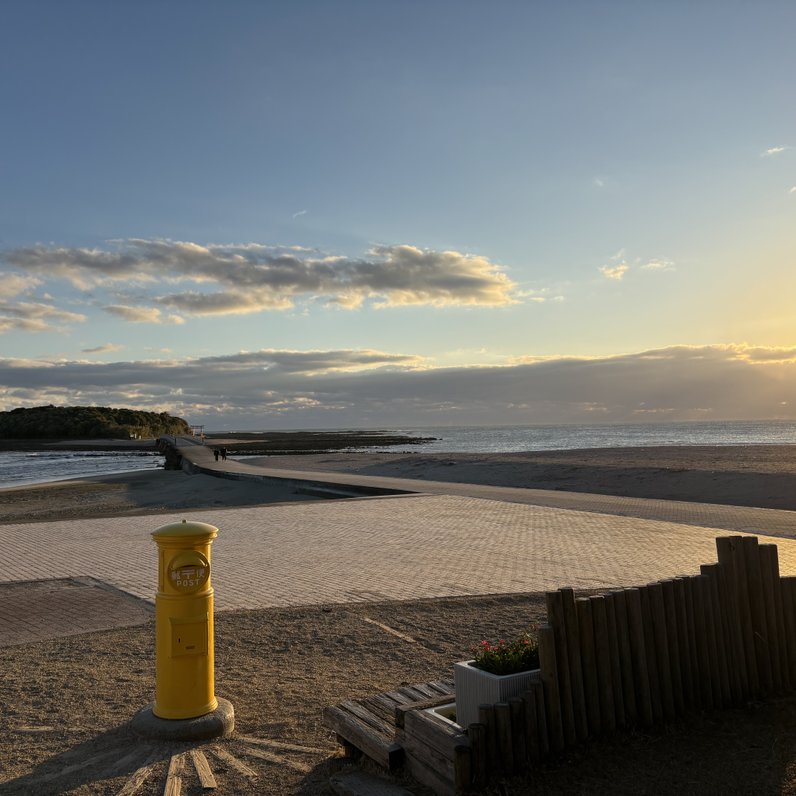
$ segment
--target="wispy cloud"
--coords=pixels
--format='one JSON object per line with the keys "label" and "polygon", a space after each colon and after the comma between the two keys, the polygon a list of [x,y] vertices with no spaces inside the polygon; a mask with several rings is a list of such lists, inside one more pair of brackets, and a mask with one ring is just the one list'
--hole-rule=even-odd
{"label": "wispy cloud", "polygon": [[629,269],[629,267],[625,262],[614,264],[600,266],[598,270],[602,273],[604,277],[614,280],[622,280]]}
{"label": "wispy cloud", "polygon": [[117,344],[108,343],[103,345],[81,349],[81,353],[93,354],[102,353],[108,353],[117,352],[125,349],[125,346]]}
{"label": "wispy cloud", "polygon": [[673,261],[663,258],[654,258],[640,265],[641,270],[663,271],[668,270],[672,270],[676,267]]}
{"label": "wispy cloud", "polygon": [[0,279],[0,299],[8,299],[30,291],[41,283],[41,280],[33,276],[11,273],[2,274],[2,279]]}
{"label": "wispy cloud", "polygon": [[78,313],[61,310],[47,304],[36,302],[27,302],[5,303],[0,302],[0,333],[12,331],[36,332],[57,331],[63,331],[66,325],[82,322],[86,320],[86,316]]}
{"label": "wispy cloud", "polygon": [[597,268],[605,278],[617,281],[622,280],[629,271],[670,271],[675,269],[675,263],[667,258],[657,257],[646,259],[635,257],[630,263],[626,257],[624,248],[609,258],[610,262]]}
{"label": "wispy cloud", "polygon": [[[157,305],[191,315],[245,314],[293,308],[297,301],[320,301],[346,309],[355,309],[367,302],[378,308],[422,305],[439,307],[458,306],[500,307],[518,302],[516,286],[500,266],[485,257],[458,252],[429,250],[407,245],[376,245],[359,259],[304,250],[288,249],[252,243],[236,245],[202,245],[190,242],[134,239],[105,249],[65,248],[42,246],[19,248],[0,253],[0,260],[28,280],[65,280],[85,292],[135,285],[137,301],[106,301],[106,311],[131,322],[158,322]],[[186,289],[174,290],[176,285],[184,285]]]}
{"label": "wispy cloud", "polygon": [[109,305],[102,308],[105,312],[129,322],[136,323],[164,323],[181,324],[185,322],[181,316],[171,314],[166,316],[157,308],[137,306],[113,305]]}
{"label": "wispy cloud", "polygon": [[787,151],[791,147],[782,145],[783,146],[776,146],[769,148],[765,150],[761,153],[761,157],[769,157],[777,155]]}
{"label": "wispy cloud", "polygon": [[292,214],[292,217],[294,220],[298,218],[307,214],[307,210],[303,209]]}
{"label": "wispy cloud", "polygon": [[796,185],[790,188],[789,191],[790,194],[796,193]]}

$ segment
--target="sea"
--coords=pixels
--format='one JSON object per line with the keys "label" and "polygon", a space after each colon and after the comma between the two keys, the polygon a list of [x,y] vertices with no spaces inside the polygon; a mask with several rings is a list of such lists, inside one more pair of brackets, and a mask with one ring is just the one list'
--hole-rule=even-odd
{"label": "sea", "polygon": [[[715,446],[769,444],[796,444],[796,421],[745,421],[717,422],[703,421],[686,423],[563,425],[398,427],[383,430],[408,436],[434,439],[421,445],[386,446],[366,449],[375,452],[482,453],[677,445],[702,445]],[[158,469],[163,466],[164,458],[154,453],[99,451],[57,451],[35,452],[0,452],[0,488],[122,472]]]}
{"label": "sea", "polygon": [[153,470],[164,465],[164,456],[153,453],[132,451],[0,451],[0,488],[19,486],[85,477],[133,471]]}

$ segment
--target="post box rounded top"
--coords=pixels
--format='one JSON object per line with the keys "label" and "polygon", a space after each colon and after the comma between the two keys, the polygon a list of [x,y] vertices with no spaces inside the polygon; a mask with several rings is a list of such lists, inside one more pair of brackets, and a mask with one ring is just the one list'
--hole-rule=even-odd
{"label": "post box rounded top", "polygon": [[152,537],[156,539],[163,538],[198,537],[205,537],[211,539],[217,537],[218,529],[214,526],[206,523],[182,520],[181,522],[168,524],[159,528],[152,532]]}

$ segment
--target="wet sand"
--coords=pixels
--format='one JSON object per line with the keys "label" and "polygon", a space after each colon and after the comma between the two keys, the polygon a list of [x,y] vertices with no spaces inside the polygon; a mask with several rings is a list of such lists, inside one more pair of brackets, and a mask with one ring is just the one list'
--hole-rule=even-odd
{"label": "wet sand", "polygon": [[312,456],[278,456],[247,460],[249,464],[280,468],[322,471],[329,470],[369,475],[599,494],[781,509],[796,510],[796,445],[760,445],[756,446],[686,446],[596,449],[565,451],[474,454],[428,454],[421,451],[406,453],[336,453]]}
{"label": "wet sand", "polygon": [[189,475],[181,471],[156,470],[90,477],[44,484],[0,489],[0,523],[39,522],[51,520],[161,513],[176,509],[193,509],[246,506],[315,499],[309,496],[295,493],[292,488],[257,482],[232,480],[205,475]]}

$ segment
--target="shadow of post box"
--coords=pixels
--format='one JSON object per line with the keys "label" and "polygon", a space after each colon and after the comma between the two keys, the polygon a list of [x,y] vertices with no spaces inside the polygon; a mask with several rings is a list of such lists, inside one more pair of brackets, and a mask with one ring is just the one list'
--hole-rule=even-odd
{"label": "shadow of post box", "polygon": [[218,705],[214,692],[213,590],[211,583],[211,562],[210,547],[218,532],[216,527],[209,524],[183,521],[158,528],[151,534],[158,546],[158,591],[156,597],[156,691],[153,715],[167,719],[187,719],[202,716],[215,710]]}

